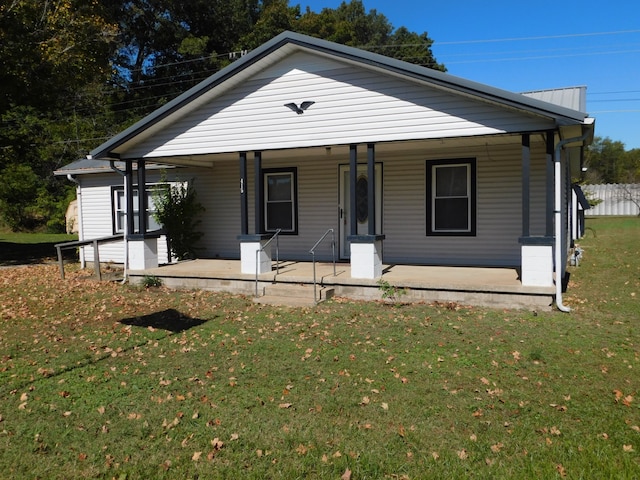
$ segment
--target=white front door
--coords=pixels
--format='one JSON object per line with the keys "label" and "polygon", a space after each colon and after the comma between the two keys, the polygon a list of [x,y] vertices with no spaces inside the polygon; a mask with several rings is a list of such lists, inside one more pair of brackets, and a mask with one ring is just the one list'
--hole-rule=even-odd
{"label": "white front door", "polygon": [[[367,164],[358,164],[357,169],[356,194],[356,211],[352,212],[350,206],[350,170],[349,165],[339,165],[339,223],[340,227],[339,242],[340,259],[346,259],[350,258],[350,242],[346,239],[350,234],[360,235],[364,235],[368,234],[369,219],[368,218],[368,181]],[[381,163],[375,163],[375,184],[376,216],[375,222],[376,228],[376,234],[382,234],[382,167]],[[357,232],[350,232],[351,217],[352,213],[356,215],[357,222]]]}

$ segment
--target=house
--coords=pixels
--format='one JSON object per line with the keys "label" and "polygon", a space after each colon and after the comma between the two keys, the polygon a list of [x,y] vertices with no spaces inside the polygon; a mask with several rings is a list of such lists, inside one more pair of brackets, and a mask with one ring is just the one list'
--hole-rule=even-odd
{"label": "house", "polygon": [[[563,310],[561,285],[571,244],[571,176],[580,169],[583,149],[593,138],[594,122],[585,111],[585,87],[516,94],[369,52],[286,31],[94,149],[87,158],[57,171],[79,182],[81,227],[83,238],[122,231],[127,217],[129,258],[138,262],[130,268],[146,269],[168,260],[151,229],[148,219],[135,213],[148,210],[148,193],[138,195],[138,185],[153,185],[160,180],[158,165],[171,166],[170,181],[195,181],[199,201],[203,204],[201,257],[239,259],[240,274],[271,272],[270,248],[260,250],[278,232],[279,258],[308,261],[310,248],[329,229],[336,231],[338,258],[350,266],[350,278],[379,279],[386,265],[424,265],[458,267],[500,267],[517,269],[522,288],[553,290],[557,306]],[[323,260],[330,260],[330,251],[318,255]],[[122,215],[126,205],[135,215]]]}

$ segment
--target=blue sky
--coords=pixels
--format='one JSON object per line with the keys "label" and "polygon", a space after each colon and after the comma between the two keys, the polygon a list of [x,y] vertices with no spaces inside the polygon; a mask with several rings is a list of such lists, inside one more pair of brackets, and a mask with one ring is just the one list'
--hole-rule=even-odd
{"label": "blue sky", "polygon": [[[574,86],[587,86],[587,110],[596,120],[596,135],[623,142],[627,149],[640,148],[640,2],[636,0],[610,0],[606,2],[591,0],[540,0],[527,2],[520,0],[432,0],[363,0],[366,11],[374,9],[386,16],[394,27],[404,26],[418,33],[426,32],[434,42],[433,51],[437,61],[444,64],[450,74],[514,92]],[[323,7],[336,8],[342,0],[290,0],[291,5],[299,4],[304,12],[306,5],[318,13]]]}

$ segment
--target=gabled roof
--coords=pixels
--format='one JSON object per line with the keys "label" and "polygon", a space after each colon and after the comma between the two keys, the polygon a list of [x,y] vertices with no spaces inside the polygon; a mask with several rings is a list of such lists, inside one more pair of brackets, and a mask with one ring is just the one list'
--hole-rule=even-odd
{"label": "gabled roof", "polygon": [[419,82],[427,84],[432,87],[498,105],[554,119],[558,125],[573,125],[580,124],[588,117],[586,113],[525,95],[510,92],[460,78],[446,73],[343,45],[291,32],[284,32],[174,99],[90,152],[91,157],[97,159],[118,159],[118,149],[126,148],[125,144],[135,138],[142,136],[149,136],[177,118],[198,107],[208,100],[234,87],[258,72],[296,51],[308,51],[337,58],[348,63]]}

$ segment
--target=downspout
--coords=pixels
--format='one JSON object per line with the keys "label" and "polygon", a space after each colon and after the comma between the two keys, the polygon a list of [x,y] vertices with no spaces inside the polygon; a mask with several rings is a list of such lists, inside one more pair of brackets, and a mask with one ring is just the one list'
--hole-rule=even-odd
{"label": "downspout", "polygon": [[561,162],[560,157],[562,148],[569,143],[582,142],[589,136],[589,131],[581,136],[562,140],[556,146],[554,158],[554,189],[555,193],[554,204],[554,243],[555,253],[556,283],[556,305],[559,310],[563,312],[570,312],[571,309],[563,304],[562,291],[562,279],[560,275],[562,271],[562,217],[561,219],[562,207]]}
{"label": "downspout", "polygon": [[[76,185],[77,212],[78,218],[78,236],[80,241],[84,240],[83,229],[82,206],[82,202],[81,189],[80,182],[71,174],[67,174],[67,179]],[[80,247],[82,253],[80,256],[81,268],[84,269],[86,265],[85,262],[84,251],[84,247]]]}
{"label": "downspout", "polygon": [[[124,253],[124,260],[123,275],[122,284],[126,283],[127,279],[128,267],[128,233],[127,229],[128,223],[128,217],[129,213],[127,210],[127,204],[125,201],[125,218],[123,235]],[[123,177],[124,198],[126,199],[128,194],[127,188],[126,173],[116,167],[114,161],[110,159],[110,168],[115,172],[119,174]]]}

